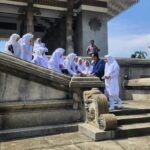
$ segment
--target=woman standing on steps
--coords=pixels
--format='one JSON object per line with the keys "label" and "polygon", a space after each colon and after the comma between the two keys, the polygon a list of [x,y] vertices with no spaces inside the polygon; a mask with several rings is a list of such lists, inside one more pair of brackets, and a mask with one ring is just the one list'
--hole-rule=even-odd
{"label": "woman standing on steps", "polygon": [[117,62],[112,56],[108,55],[107,54],[104,58],[105,62],[106,62],[105,69],[105,73],[103,79],[105,79],[105,92],[109,99],[110,105],[109,109],[112,110],[114,109],[115,104],[115,100],[116,100],[118,104],[118,108],[121,108],[122,106],[122,101],[119,97],[119,82],[118,80],[120,68]]}

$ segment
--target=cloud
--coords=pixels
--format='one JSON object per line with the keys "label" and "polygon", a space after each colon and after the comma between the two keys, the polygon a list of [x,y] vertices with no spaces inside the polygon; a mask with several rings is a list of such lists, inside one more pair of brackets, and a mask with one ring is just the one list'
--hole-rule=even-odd
{"label": "cloud", "polygon": [[117,57],[130,57],[132,53],[133,53],[138,50],[142,50],[147,51],[148,55],[149,58],[150,56],[150,49],[147,47],[150,46],[150,34],[143,34],[141,35],[128,35],[113,37],[109,37],[108,44],[109,42],[109,53],[114,56]]}

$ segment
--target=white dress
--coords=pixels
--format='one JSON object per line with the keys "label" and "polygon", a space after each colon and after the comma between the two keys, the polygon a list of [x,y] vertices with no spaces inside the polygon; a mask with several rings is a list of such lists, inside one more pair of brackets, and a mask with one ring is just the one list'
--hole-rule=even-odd
{"label": "white dress", "polygon": [[108,61],[105,66],[105,75],[103,76],[110,76],[110,78],[109,79],[105,79],[105,90],[106,94],[109,98],[110,104],[110,109],[114,109],[115,104],[115,100],[117,101],[119,109],[121,106],[122,108],[122,101],[119,97],[119,72],[120,68],[118,64],[111,56],[107,55],[105,57],[107,60]]}

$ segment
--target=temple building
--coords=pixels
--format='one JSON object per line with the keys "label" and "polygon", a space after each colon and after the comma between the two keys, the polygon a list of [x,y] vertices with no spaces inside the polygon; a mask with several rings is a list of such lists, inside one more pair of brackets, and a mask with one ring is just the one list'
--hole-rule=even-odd
{"label": "temple building", "polygon": [[67,51],[68,54],[74,50],[78,55],[85,56],[86,54],[86,49],[89,44],[89,41],[93,39],[98,47],[101,49],[101,57],[108,53],[108,44],[107,23],[110,19],[127,9],[131,6],[138,2],[138,0],[0,0],[0,39],[2,40],[6,39],[13,33],[17,33],[21,35],[27,32],[31,32],[34,33],[35,37],[41,37],[46,44],[49,49],[50,55],[54,49],[58,47],[64,47]]}

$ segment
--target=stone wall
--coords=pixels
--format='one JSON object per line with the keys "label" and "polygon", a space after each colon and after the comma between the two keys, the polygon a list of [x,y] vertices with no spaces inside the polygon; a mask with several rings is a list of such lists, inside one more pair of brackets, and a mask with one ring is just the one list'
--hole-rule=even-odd
{"label": "stone wall", "polygon": [[147,90],[143,90],[143,91],[141,94],[142,88],[139,90],[129,90],[124,88],[123,85],[124,80],[124,76],[127,75],[129,79],[135,79],[143,77],[150,77],[150,59],[117,59],[120,65],[121,70],[120,71],[120,95],[122,99],[127,99],[127,100],[131,99],[135,99],[133,98],[136,97],[136,98],[137,100],[137,96],[135,96],[136,95],[134,94],[145,95],[145,97],[146,97],[148,96],[144,94],[148,94],[150,92]]}
{"label": "stone wall", "polygon": [[31,81],[14,76],[10,74],[5,74],[7,73],[0,72],[0,102],[7,101],[19,101],[36,100],[48,100],[63,99],[67,98],[67,93],[63,91],[55,89],[49,86],[43,85],[39,83],[32,81]]}

